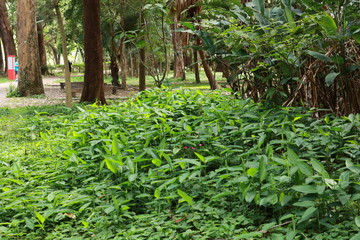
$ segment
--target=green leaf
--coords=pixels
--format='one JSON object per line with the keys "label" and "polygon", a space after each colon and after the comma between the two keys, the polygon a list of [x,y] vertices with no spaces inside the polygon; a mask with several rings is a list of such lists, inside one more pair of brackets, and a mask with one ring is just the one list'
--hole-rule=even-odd
{"label": "green leaf", "polygon": [[360,216],[356,216],[355,218],[355,222],[358,228],[359,227],[360,229]]}
{"label": "green leaf", "polygon": [[179,189],[178,188],[177,192],[189,205],[193,205],[193,201],[191,197],[186,193],[183,191]]}
{"label": "green leaf", "polygon": [[46,219],[44,218],[46,217],[44,217],[39,213],[35,211],[35,214],[37,218],[40,222],[42,225],[44,223]]}
{"label": "green leaf", "polygon": [[256,168],[251,168],[247,170],[247,172],[248,176],[252,177],[256,176],[255,175],[258,171],[258,169]]}
{"label": "green leaf", "polygon": [[308,220],[317,210],[317,208],[315,207],[310,207],[303,213],[302,217],[299,222],[302,222]]}
{"label": "green leaf", "polygon": [[325,168],[321,162],[317,160],[312,158],[310,162],[311,162],[311,166],[312,165],[314,170],[321,174],[324,178],[329,178],[329,174],[328,173],[325,169]]}
{"label": "green leaf", "polygon": [[267,161],[267,157],[265,156],[261,156],[259,162],[259,168],[260,182],[262,182],[266,177],[267,165],[266,167]]}
{"label": "green leaf", "polygon": [[314,57],[314,58],[318,58],[317,59],[329,62],[333,62],[331,58],[323,54],[316,52],[308,50],[307,52],[306,50],[307,54],[308,54]]}
{"label": "green leaf", "polygon": [[313,172],[311,167],[306,163],[301,161],[298,161],[296,164],[296,165],[300,170],[302,173],[308,176],[313,176]]}
{"label": "green leaf", "polygon": [[156,188],[154,192],[155,199],[156,197],[157,199],[160,198],[161,194],[161,189],[160,188]]}
{"label": "green leaf", "polygon": [[153,158],[152,163],[158,167],[160,167],[162,165],[162,161],[159,159],[154,159]]}
{"label": "green leaf", "polygon": [[295,191],[309,194],[314,193],[318,193],[318,191],[316,187],[317,186],[309,185],[297,185],[299,186],[295,186],[291,188],[295,190]]}
{"label": "green leaf", "polygon": [[328,35],[336,35],[337,33],[337,26],[335,21],[328,13],[324,12],[323,11],[323,15],[318,19],[318,23],[325,31]]}
{"label": "green leaf", "polygon": [[200,154],[196,152],[193,153],[203,162],[207,162],[206,161],[205,157]]}
{"label": "green leaf", "polygon": [[332,72],[328,74],[325,78],[326,85],[329,86],[332,84],[335,79],[340,73]]}
{"label": "green leaf", "polygon": [[261,237],[262,235],[262,233],[260,232],[249,232],[251,233],[246,233],[239,235],[236,236],[236,239],[252,239],[254,237]]}
{"label": "green leaf", "polygon": [[357,233],[359,234],[354,235],[350,240],[360,240],[360,233]]}

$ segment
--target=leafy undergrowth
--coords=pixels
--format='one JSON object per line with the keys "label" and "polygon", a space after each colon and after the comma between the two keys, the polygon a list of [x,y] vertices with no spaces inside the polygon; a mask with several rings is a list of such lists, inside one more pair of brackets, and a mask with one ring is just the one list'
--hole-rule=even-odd
{"label": "leafy undergrowth", "polygon": [[[80,107],[79,111],[61,108],[38,109],[36,114],[23,117],[14,128],[4,127],[0,129],[0,141],[3,146],[0,151],[0,239],[196,239],[358,239],[360,223],[360,179],[359,150],[360,114],[339,118],[329,115],[319,119],[312,118],[314,112],[301,108],[268,108],[250,101],[238,100],[214,92],[205,95],[199,91],[183,91],[150,90],[127,102],[103,107],[93,106]],[[10,110],[0,110],[4,112],[2,117],[5,122],[12,118]]]}

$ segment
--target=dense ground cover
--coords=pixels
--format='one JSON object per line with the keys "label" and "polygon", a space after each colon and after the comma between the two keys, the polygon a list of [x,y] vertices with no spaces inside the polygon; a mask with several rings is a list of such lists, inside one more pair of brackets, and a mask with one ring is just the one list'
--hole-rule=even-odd
{"label": "dense ground cover", "polygon": [[340,118],[328,114],[321,119],[313,118],[314,111],[303,108],[276,108],[246,100],[238,100],[214,92],[207,94],[197,91],[180,90],[176,92],[162,89],[147,91],[126,102],[102,107],[90,106],[68,109],[60,106],[14,109],[0,109],[1,126],[0,133],[0,239],[352,239],[358,239],[360,226],[360,178],[360,149],[359,145],[360,115],[352,115]]}

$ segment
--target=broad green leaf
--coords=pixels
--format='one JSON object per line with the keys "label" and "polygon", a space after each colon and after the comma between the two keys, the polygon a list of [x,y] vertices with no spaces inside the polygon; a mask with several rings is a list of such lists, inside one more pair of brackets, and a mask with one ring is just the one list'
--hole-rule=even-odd
{"label": "broad green leaf", "polygon": [[266,178],[267,164],[267,157],[265,156],[261,156],[259,162],[259,168],[260,182],[261,182]]}
{"label": "broad green leaf", "polygon": [[248,176],[252,177],[256,176],[255,175],[258,171],[258,169],[256,168],[249,168],[247,171]]}
{"label": "broad green leaf", "polygon": [[153,158],[152,163],[158,167],[160,167],[162,165],[162,161],[159,159],[154,159]]}
{"label": "broad green leaf", "polygon": [[37,218],[40,222],[42,224],[44,224],[45,220],[46,220],[45,217],[44,217],[39,213],[35,211],[35,214]]}
{"label": "broad green leaf", "polygon": [[309,185],[297,185],[299,186],[295,186],[291,188],[295,190],[295,191],[309,194],[314,193],[318,193],[318,191],[316,187],[317,186]]}
{"label": "broad green leaf", "polygon": [[314,57],[314,58],[318,58],[317,59],[329,62],[333,62],[331,58],[321,53],[316,52],[308,50],[307,52],[306,50],[307,54],[308,54]]}
{"label": "broad green leaf", "polygon": [[27,227],[32,230],[34,229],[34,221],[33,223],[32,219],[27,218],[26,216],[25,219],[26,227]]}
{"label": "broad green leaf", "polygon": [[329,86],[332,84],[335,79],[340,73],[332,72],[328,74],[325,78],[326,85]]}
{"label": "broad green leaf", "polygon": [[160,188],[156,188],[154,192],[155,199],[156,197],[157,199],[160,198],[161,194],[161,189]]}
{"label": "broad green leaf", "polygon": [[315,202],[313,201],[300,201],[295,203],[294,202],[293,206],[306,207],[315,207]]}
{"label": "broad green leaf", "polygon": [[26,184],[22,181],[17,179],[7,178],[3,178],[2,180],[6,181],[10,181],[15,183],[19,185],[24,185]]}
{"label": "broad green leaf", "polygon": [[329,35],[336,35],[337,33],[337,26],[335,21],[328,13],[324,12],[323,13],[323,14],[317,21],[322,28],[324,29],[328,36]]}
{"label": "broad green leaf", "polygon": [[354,235],[350,240],[360,240],[360,233],[357,233],[359,234]]}
{"label": "broad green leaf", "polygon": [[329,174],[328,173],[325,169],[325,168],[321,162],[317,160],[312,158],[310,162],[311,162],[311,166],[312,165],[314,170],[321,174],[324,178],[329,178]]}
{"label": "broad green leaf", "polygon": [[193,205],[193,201],[191,197],[186,193],[183,191],[179,189],[178,188],[177,192],[189,205]]}
{"label": "broad green leaf", "polygon": [[254,0],[252,1],[255,11],[256,9],[259,13],[264,14],[265,10],[265,5],[264,0]]}
{"label": "broad green leaf", "polygon": [[299,222],[302,222],[308,220],[317,210],[317,208],[315,207],[310,207],[303,213],[302,217]]}
{"label": "broad green leaf", "polygon": [[360,228],[360,216],[356,216],[355,218],[355,222],[358,227]]}
{"label": "broad green leaf", "polygon": [[207,162],[206,161],[205,157],[200,154],[196,152],[193,153],[203,162]]}
{"label": "broad green leaf", "polygon": [[251,233],[246,233],[238,235],[237,234],[235,239],[253,239],[255,237],[261,237],[262,235],[262,233],[260,232],[249,232]]}
{"label": "broad green leaf", "polygon": [[290,148],[287,148],[287,154],[289,161],[292,165],[296,165],[296,164],[299,160],[299,156]]}
{"label": "broad green leaf", "polygon": [[313,172],[311,167],[306,163],[301,161],[298,161],[296,164],[296,165],[300,170],[302,173],[308,176],[313,176]]}

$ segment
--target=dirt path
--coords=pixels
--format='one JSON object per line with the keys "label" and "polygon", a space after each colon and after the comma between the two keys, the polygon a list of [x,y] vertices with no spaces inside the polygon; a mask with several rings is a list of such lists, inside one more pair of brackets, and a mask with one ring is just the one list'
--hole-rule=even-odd
{"label": "dirt path", "polygon": [[[54,83],[62,77],[44,77],[43,82],[45,90],[45,97],[27,98],[7,98],[6,95],[9,91],[10,84],[17,88],[17,82],[13,81],[13,82],[0,83],[0,107],[13,107],[30,106],[34,106],[48,104],[59,104],[64,102],[65,96],[63,92],[60,88],[59,83]],[[55,91],[59,93],[55,94]],[[51,89],[56,90],[52,91]]]}
{"label": "dirt path", "polygon": [[[17,82],[13,81],[13,82],[0,83],[0,107],[8,107],[13,108],[18,107],[33,106],[48,105],[61,104],[65,104],[65,90],[60,88],[59,79],[63,79],[63,77],[43,77],[43,81],[45,93],[45,96],[41,97],[23,97],[7,98],[6,95],[8,93],[10,84],[17,88]],[[137,93],[139,89],[135,86],[128,86],[127,90],[118,89],[115,94],[112,92],[112,88],[108,89],[105,93],[106,99],[119,100],[127,99],[128,97]],[[80,94],[82,93],[76,93],[77,95],[73,100],[74,103],[79,102]]]}

